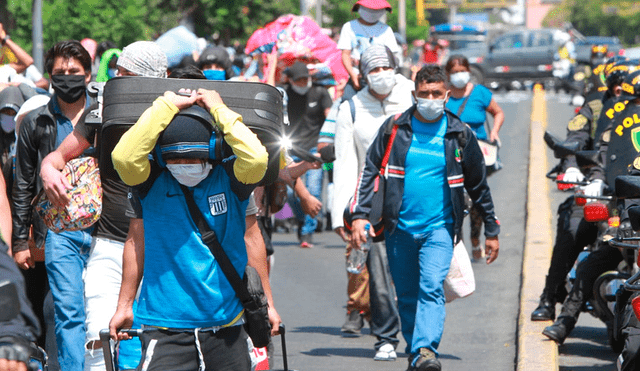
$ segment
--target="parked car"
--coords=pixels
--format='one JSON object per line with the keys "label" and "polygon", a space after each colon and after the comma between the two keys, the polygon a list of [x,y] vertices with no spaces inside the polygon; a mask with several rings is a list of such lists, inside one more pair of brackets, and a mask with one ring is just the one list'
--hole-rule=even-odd
{"label": "parked car", "polygon": [[486,54],[476,66],[482,75],[481,83],[495,88],[499,86],[514,86],[519,87],[528,82],[539,82],[554,85],[555,81],[553,74],[553,63],[559,48],[562,44],[560,40],[567,37],[565,32],[558,29],[520,29],[508,32],[498,37],[490,43]]}
{"label": "parked car", "polygon": [[619,55],[626,55],[625,50],[618,37],[612,36],[587,36],[583,38],[576,40],[575,44],[576,48],[576,64],[590,64],[591,48],[594,45],[607,45],[607,58]]}

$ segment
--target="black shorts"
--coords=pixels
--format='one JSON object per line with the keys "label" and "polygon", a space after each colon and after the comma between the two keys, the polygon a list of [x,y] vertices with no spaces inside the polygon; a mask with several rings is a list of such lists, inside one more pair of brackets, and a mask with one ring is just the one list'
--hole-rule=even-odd
{"label": "black shorts", "polygon": [[[218,371],[250,371],[251,363],[248,347],[248,337],[243,326],[239,325],[220,329],[216,332],[204,330],[197,332],[197,339],[194,331],[179,331],[161,330],[145,331],[141,337],[143,351],[141,361],[137,370],[142,371],[198,371],[202,358],[207,370]],[[198,342],[202,356],[199,355]]]}

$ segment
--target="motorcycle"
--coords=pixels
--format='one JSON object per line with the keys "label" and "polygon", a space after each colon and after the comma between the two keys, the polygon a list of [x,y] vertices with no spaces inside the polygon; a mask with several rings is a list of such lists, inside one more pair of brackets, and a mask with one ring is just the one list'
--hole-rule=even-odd
{"label": "motorcycle", "polygon": [[[621,353],[626,342],[625,335],[627,327],[637,324],[637,321],[630,321],[630,316],[635,315],[636,319],[640,317],[640,298],[637,294],[640,290],[639,282],[640,276],[640,244],[640,205],[640,176],[632,176],[628,175],[616,177],[616,195],[619,199],[626,200],[630,204],[625,207],[626,218],[624,228],[618,236],[609,241],[610,245],[621,249],[627,268],[625,272],[628,276],[624,282],[618,286],[615,292],[614,305],[612,309],[614,316],[610,340],[613,350],[617,353]],[[606,298],[611,300],[611,291]]]}
{"label": "motorcycle", "polygon": [[[546,176],[555,181],[559,190],[565,191],[573,190],[575,204],[582,207],[584,220],[597,225],[597,237],[594,243],[586,247],[579,255],[574,266],[567,276],[566,289],[570,293],[575,280],[577,267],[589,254],[608,245],[621,249],[623,258],[617,269],[605,272],[598,276],[594,283],[593,296],[584,306],[582,310],[601,320],[606,325],[610,345],[614,351],[619,352],[624,344],[616,336],[615,316],[616,300],[616,293],[618,289],[635,271],[636,254],[631,249],[637,249],[637,246],[620,239],[636,237],[628,221],[621,222],[621,214],[620,203],[625,199],[634,196],[632,189],[626,176],[619,176],[620,182],[616,177],[616,195],[588,196],[584,195],[581,187],[588,185],[588,182],[568,182],[563,179],[560,166],[556,166]],[[557,158],[563,158],[570,155],[575,156],[579,167],[584,172],[596,164],[597,151],[578,151],[578,142],[563,142],[545,132],[545,140]]]}

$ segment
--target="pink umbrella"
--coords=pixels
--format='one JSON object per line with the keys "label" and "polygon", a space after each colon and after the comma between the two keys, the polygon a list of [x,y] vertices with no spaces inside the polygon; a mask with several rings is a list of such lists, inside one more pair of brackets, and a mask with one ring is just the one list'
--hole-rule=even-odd
{"label": "pink umbrella", "polygon": [[329,67],[336,81],[340,82],[348,79],[349,76],[341,61],[341,50],[337,49],[337,44],[328,36],[322,32],[321,28],[309,17],[290,14],[279,17],[274,21],[255,31],[249,39],[245,49],[245,54],[270,53],[276,47],[280,58],[287,66],[293,64],[297,59],[310,60],[316,59]]}

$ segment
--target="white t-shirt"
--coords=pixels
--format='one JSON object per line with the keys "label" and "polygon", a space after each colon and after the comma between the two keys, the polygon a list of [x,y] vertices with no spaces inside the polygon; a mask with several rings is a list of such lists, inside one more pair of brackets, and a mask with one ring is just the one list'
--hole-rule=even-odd
{"label": "white t-shirt", "polygon": [[16,73],[18,72],[8,64],[0,66],[0,82],[4,83],[13,82],[21,83],[25,83],[30,86],[35,88],[34,82],[27,78],[24,75]]}
{"label": "white t-shirt", "polygon": [[372,44],[379,44],[386,45],[394,54],[399,62],[401,59],[401,50],[397,43],[392,29],[387,24],[380,22],[370,26],[365,25],[361,23],[356,19],[348,22],[344,24],[341,30],[340,37],[337,45],[340,50],[351,50],[351,57],[357,61],[359,61],[362,53]]}

